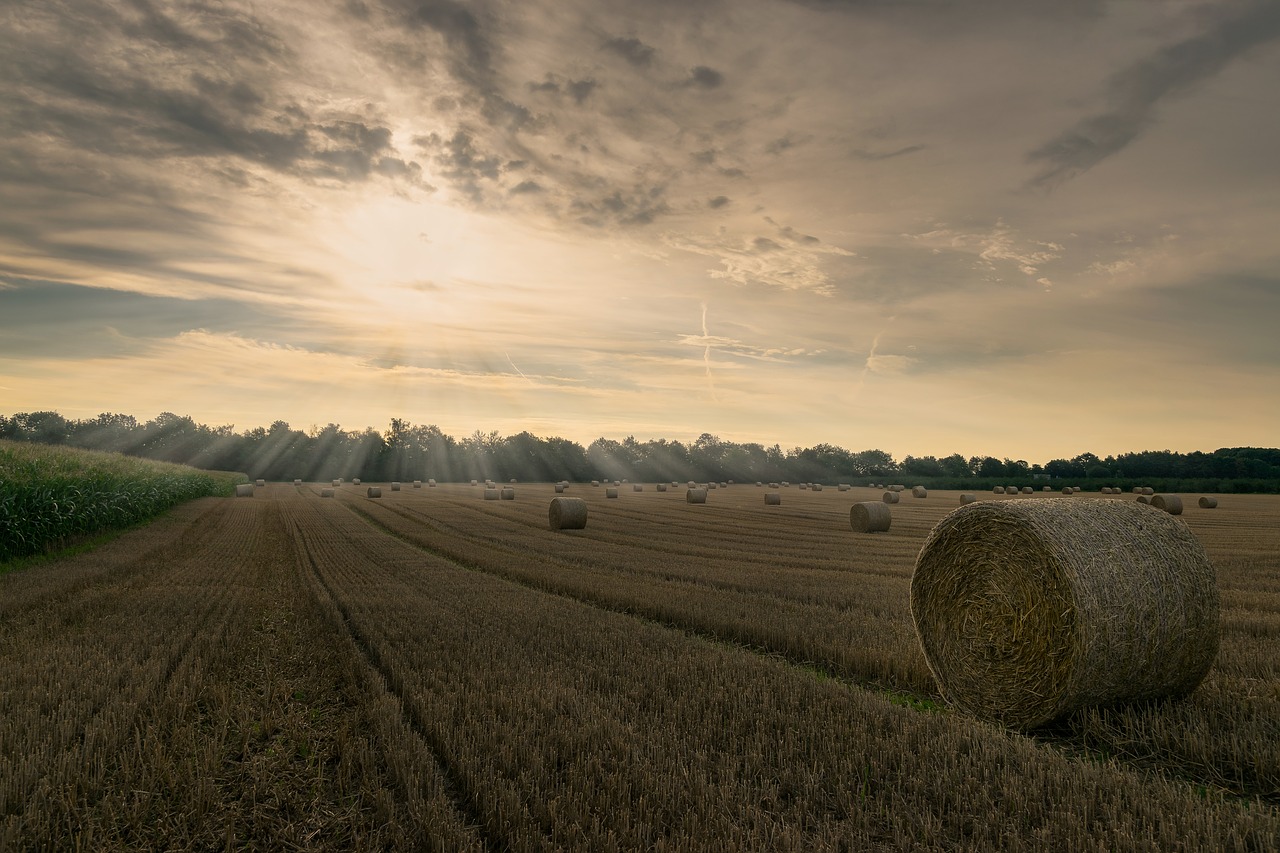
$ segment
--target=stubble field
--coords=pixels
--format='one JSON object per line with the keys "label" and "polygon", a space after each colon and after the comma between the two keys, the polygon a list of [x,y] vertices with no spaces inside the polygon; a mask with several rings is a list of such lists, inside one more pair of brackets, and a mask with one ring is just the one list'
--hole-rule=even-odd
{"label": "stubble field", "polygon": [[848,528],[848,506],[881,492],[783,489],[782,506],[764,507],[763,489],[741,484],[711,492],[706,506],[687,505],[682,487],[667,491],[568,487],[590,505],[585,531],[547,530],[551,485],[516,485],[515,501],[482,501],[480,487],[407,485],[376,500],[350,484],[322,499],[319,485],[269,484],[249,499],[201,498],[96,550],[0,578],[0,849],[62,848],[563,850],[1166,849],[1269,850],[1280,840],[1280,504],[1278,496],[1222,496],[1217,510],[1188,507],[1182,516],[1216,566],[1223,602],[1222,652],[1202,687],[1184,701],[1088,712],[1033,736],[1008,732],[945,710],[916,641],[907,607],[914,558],[932,525],[959,504],[956,491],[901,498],[887,534],[856,534]]}

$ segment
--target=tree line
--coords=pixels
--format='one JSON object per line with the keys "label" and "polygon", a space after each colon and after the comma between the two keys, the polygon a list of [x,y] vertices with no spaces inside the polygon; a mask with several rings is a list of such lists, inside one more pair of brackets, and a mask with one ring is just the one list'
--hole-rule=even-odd
{"label": "tree line", "polygon": [[526,431],[508,436],[477,431],[458,440],[433,425],[417,425],[394,417],[386,430],[345,430],[336,424],[300,431],[281,421],[236,433],[231,426],[208,426],[167,411],[144,423],[127,414],[105,413],[91,419],[69,420],[53,410],[0,416],[0,438],[109,451],[212,470],[243,472],[252,478],[317,481],[358,477],[377,482],[434,478],[444,483],[481,479],[536,481],[608,479],[646,481],[716,480],[866,483],[896,479],[938,488],[964,488],[998,484],[1060,483],[1085,486],[1147,484],[1182,490],[1280,492],[1280,448],[1224,448],[1209,452],[1143,451],[1103,457],[1088,453],[1042,464],[989,456],[907,456],[900,461],[879,449],[852,451],[830,443],[784,450],[778,444],[734,443],[705,432],[692,442],[598,438],[587,446],[561,437],[540,438]]}

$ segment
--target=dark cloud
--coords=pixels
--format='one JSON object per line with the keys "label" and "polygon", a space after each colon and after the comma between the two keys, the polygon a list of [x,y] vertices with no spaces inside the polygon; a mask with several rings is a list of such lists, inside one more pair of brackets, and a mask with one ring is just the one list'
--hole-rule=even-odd
{"label": "dark cloud", "polygon": [[650,46],[633,37],[615,37],[604,42],[601,48],[618,55],[637,68],[646,68],[651,65],[656,51]]}
{"label": "dark cloud", "polygon": [[1156,108],[1162,99],[1185,91],[1212,76],[1249,49],[1280,37],[1280,4],[1267,0],[1218,9],[1205,32],[1171,45],[1111,76],[1107,86],[1108,110],[1088,117],[1029,153],[1028,160],[1044,167],[1029,183],[1033,187],[1051,188],[1093,167],[1106,158],[1124,149],[1154,122]]}
{"label": "dark cloud", "polygon": [[765,237],[756,237],[753,241],[753,249],[757,252],[764,253],[781,250],[782,246],[772,239]]}
{"label": "dark cloud", "polygon": [[523,194],[535,194],[543,192],[544,188],[534,180],[525,180],[512,187],[509,192],[514,195]]}
{"label": "dark cloud", "polygon": [[591,93],[596,89],[599,84],[593,79],[587,79],[578,81],[571,81],[566,88],[568,92],[578,104],[582,104]]}
{"label": "dark cloud", "polygon": [[670,213],[670,207],[663,197],[665,190],[661,186],[647,187],[638,187],[629,192],[615,189],[612,193],[588,199],[575,199],[570,205],[570,212],[580,223],[597,228],[603,228],[611,225],[629,227],[649,225],[660,216]]}
{"label": "dark cloud", "polygon": [[686,84],[706,89],[719,88],[724,82],[724,77],[722,73],[712,68],[705,66],[696,66],[691,70],[691,74]]}
{"label": "dark cloud", "polygon": [[718,209],[724,207],[729,204],[731,200],[727,196],[720,195],[708,200],[708,206],[713,209]]}
{"label": "dark cloud", "polygon": [[274,314],[252,303],[228,299],[202,299],[190,300],[44,281],[16,280],[0,276],[0,356],[59,358],[72,359],[122,356],[143,351],[152,343],[194,330],[241,334],[252,338],[301,331],[292,319]]}
{"label": "dark cloud", "polygon": [[798,146],[804,144],[809,141],[807,137],[798,137],[790,133],[767,144],[764,149],[767,154],[777,155],[787,150]]}
{"label": "dark cloud", "polygon": [[414,143],[425,153],[429,153],[437,167],[437,174],[449,180],[452,185],[462,191],[472,202],[479,203],[484,199],[484,187],[486,183],[495,184],[501,177],[504,171],[518,168],[524,165],[516,161],[504,161],[501,157],[481,151],[473,134],[465,129],[458,129],[449,139],[436,134],[415,138]]}
{"label": "dark cloud", "polygon": [[926,149],[925,145],[918,144],[900,148],[892,151],[882,152],[875,152],[862,149],[857,149],[853,151],[854,156],[861,160],[872,161],[882,161],[914,153]]}

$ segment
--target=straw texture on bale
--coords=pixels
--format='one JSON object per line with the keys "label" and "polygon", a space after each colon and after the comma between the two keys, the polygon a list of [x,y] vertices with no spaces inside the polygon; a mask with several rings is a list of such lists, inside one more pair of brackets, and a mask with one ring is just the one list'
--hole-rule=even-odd
{"label": "straw texture on bale", "polygon": [[371,487],[367,487],[367,498],[380,498],[382,495],[382,491],[380,487],[369,486]]}
{"label": "straw texture on bale", "polygon": [[1160,509],[1172,515],[1180,515],[1183,511],[1183,503],[1181,497],[1177,495],[1171,495],[1159,494],[1151,497],[1150,501],[1150,505],[1158,509]]}
{"label": "straw texture on bale", "polygon": [[666,492],[668,489],[668,485],[665,483],[660,483],[656,485],[656,490],[659,492]]}
{"label": "straw texture on bale", "polygon": [[708,489],[704,488],[689,488],[686,493],[686,499],[688,504],[705,504],[707,500]]}
{"label": "straw texture on bale", "polygon": [[266,485],[266,481],[263,479],[257,479],[255,483],[256,487],[263,487]]}
{"label": "straw texture on bale", "polygon": [[920,484],[912,488],[912,496],[918,498],[927,498],[928,493],[926,488]]}
{"label": "straw texture on bale", "polygon": [[1198,505],[1200,508],[1209,509],[1216,508],[1218,504],[1218,499],[1215,497],[1204,496],[1199,498]]}
{"label": "straw texture on bale", "polygon": [[571,497],[558,497],[551,500],[549,510],[549,525],[551,530],[584,529],[586,525],[588,511],[586,503],[583,499]]}
{"label": "straw texture on bale", "polygon": [[612,498],[616,499],[619,495],[619,490],[615,487],[607,487],[605,494],[606,498]]}
{"label": "straw texture on bale", "polygon": [[483,500],[499,500],[500,496],[496,488],[485,488],[483,492]]}
{"label": "straw texture on bale", "polygon": [[934,527],[919,554],[911,584],[911,611],[924,656],[945,697],[962,711],[1015,728],[1032,729],[1089,706],[1185,695],[1196,687],[1214,662],[1219,642],[1219,597],[1213,568],[1195,536],[1179,521],[1130,502],[1049,499],[1032,502],[979,502],[954,510]]}
{"label": "straw texture on bale", "polygon": [[515,500],[515,490],[509,487],[505,487],[500,490],[500,500]]}
{"label": "straw texture on bale", "polygon": [[556,484],[554,487],[555,492],[558,494],[563,494],[566,488],[564,484]]}
{"label": "straw texture on bale", "polygon": [[321,489],[320,495],[323,499],[327,497],[329,498],[333,497],[335,493],[335,489],[332,487],[326,487]]}
{"label": "straw texture on bale", "polygon": [[860,533],[881,532],[889,530],[892,517],[891,511],[886,503],[882,501],[867,501],[853,504],[850,511],[850,523],[853,530]]}
{"label": "straw texture on bale", "polygon": [[967,504],[975,502],[977,499],[976,495],[972,493],[962,493],[959,497],[959,502],[962,504]]}
{"label": "straw texture on bale", "polygon": [[894,491],[885,491],[882,496],[882,502],[886,504],[894,504],[899,503],[900,499],[899,493]]}
{"label": "straw texture on bale", "polygon": [[992,488],[993,494],[1004,494],[1006,489],[1002,486],[996,486]]}
{"label": "straw texture on bale", "polygon": [[781,496],[780,492],[766,492],[764,496],[764,502],[766,506],[779,506],[781,503]]}
{"label": "straw texture on bale", "polygon": [[252,497],[254,494],[254,486],[251,484],[238,484],[235,489],[235,493],[236,497]]}

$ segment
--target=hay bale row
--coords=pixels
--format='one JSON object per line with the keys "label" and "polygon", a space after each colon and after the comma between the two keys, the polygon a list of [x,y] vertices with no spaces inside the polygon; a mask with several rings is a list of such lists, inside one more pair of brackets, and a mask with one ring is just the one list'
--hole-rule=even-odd
{"label": "hay bale row", "polygon": [[247,484],[237,484],[235,488],[235,497],[253,497],[254,493],[254,485],[245,483]]}
{"label": "hay bale row", "polygon": [[586,525],[588,511],[586,503],[583,499],[571,497],[558,497],[552,499],[549,508],[549,525],[551,530],[584,529]]}
{"label": "hay bale row", "polygon": [[882,502],[886,504],[897,504],[900,500],[899,493],[895,491],[890,490],[884,492],[882,496]]}
{"label": "hay bale row", "polygon": [[850,511],[850,523],[853,530],[860,533],[881,532],[889,530],[892,517],[890,509],[884,501],[866,501],[853,504]]}
{"label": "hay bale row", "polygon": [[766,506],[779,506],[781,503],[781,493],[776,491],[774,492],[766,492],[764,495],[764,502]]}
{"label": "hay bale row", "polygon": [[704,504],[707,502],[708,488],[689,488],[686,493],[686,501],[690,504]]}
{"label": "hay bale row", "polygon": [[1051,499],[1032,502],[980,502],[956,509],[935,526],[920,552],[911,583],[911,612],[923,652],[944,696],[961,710],[1014,728],[1031,729],[1091,706],[1185,695],[1199,684],[1215,659],[1219,641],[1219,597],[1213,568],[1196,538],[1180,521],[1125,501]]}
{"label": "hay bale row", "polygon": [[1028,495],[1035,493],[1031,486],[1024,486],[1021,490],[1021,494]]}

